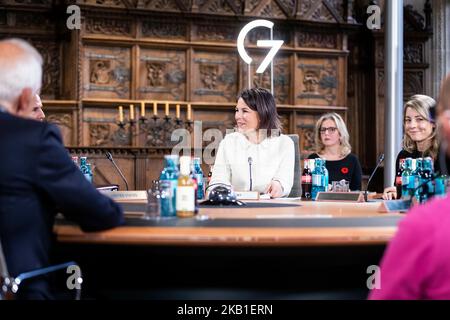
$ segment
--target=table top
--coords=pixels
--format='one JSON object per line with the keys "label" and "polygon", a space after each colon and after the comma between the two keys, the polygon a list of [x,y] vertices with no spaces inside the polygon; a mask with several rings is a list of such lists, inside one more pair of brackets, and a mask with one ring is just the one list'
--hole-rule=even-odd
{"label": "table top", "polygon": [[148,245],[205,246],[311,246],[318,245],[378,245],[386,244],[396,232],[397,225],[404,215],[397,213],[383,213],[377,212],[381,202],[356,203],[340,202],[319,202],[292,200],[269,200],[260,202],[287,204],[295,204],[294,206],[254,208],[201,208],[199,213],[195,218],[150,220],[141,219],[130,213],[124,226],[101,232],[88,233],[82,232],[76,225],[64,223],[57,223],[54,230],[59,242],[107,244]]}

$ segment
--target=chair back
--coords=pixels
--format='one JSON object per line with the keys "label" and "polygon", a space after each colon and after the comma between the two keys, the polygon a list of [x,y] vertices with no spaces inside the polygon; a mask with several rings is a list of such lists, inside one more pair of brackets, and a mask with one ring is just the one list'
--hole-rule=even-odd
{"label": "chair back", "polygon": [[1,239],[0,240],[0,300],[8,300],[13,298],[10,293],[11,279],[8,270],[2,246]]}
{"label": "chair back", "polygon": [[290,193],[288,197],[301,197],[302,191],[301,187],[301,183],[300,176],[301,178],[300,167],[300,157],[299,142],[299,138],[298,134],[289,134],[288,136],[291,138],[294,143],[295,153],[294,177],[293,185]]}

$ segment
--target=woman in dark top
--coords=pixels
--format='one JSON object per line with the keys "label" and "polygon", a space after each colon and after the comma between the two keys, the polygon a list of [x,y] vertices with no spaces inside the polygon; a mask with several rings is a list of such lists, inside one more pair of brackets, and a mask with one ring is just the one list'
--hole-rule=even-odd
{"label": "woman in dark top", "polygon": [[[402,149],[399,153],[396,160],[396,172],[398,172],[400,160],[409,157],[415,159],[417,158],[430,157],[434,160],[434,171],[440,172],[439,157],[438,159],[439,144],[436,133],[436,127],[434,117],[434,111],[436,104],[434,99],[425,95],[415,95],[404,105],[403,118],[403,126],[404,132]],[[384,199],[389,200],[398,198],[402,195],[397,195],[397,190],[395,186],[385,188],[383,195]]]}
{"label": "woman in dark top", "polygon": [[317,121],[315,129],[315,145],[316,153],[311,154],[308,159],[321,158],[326,160],[326,167],[329,173],[329,183],[335,181],[339,181],[344,179],[348,181],[350,190],[361,190],[361,182],[362,170],[358,159],[355,155],[351,153],[351,147],[349,141],[349,135],[345,124],[341,116],[336,113],[327,113]]}

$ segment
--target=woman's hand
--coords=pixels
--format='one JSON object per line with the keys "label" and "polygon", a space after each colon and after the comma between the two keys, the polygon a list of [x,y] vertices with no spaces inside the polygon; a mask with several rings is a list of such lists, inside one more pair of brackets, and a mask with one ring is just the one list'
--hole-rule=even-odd
{"label": "woman's hand", "polygon": [[389,188],[385,188],[383,194],[383,199],[386,200],[395,200],[397,197],[397,191],[396,187],[387,187]]}
{"label": "woman's hand", "polygon": [[276,180],[272,180],[270,184],[266,187],[265,193],[270,195],[272,198],[276,198],[284,196],[283,195],[283,189],[280,182]]}

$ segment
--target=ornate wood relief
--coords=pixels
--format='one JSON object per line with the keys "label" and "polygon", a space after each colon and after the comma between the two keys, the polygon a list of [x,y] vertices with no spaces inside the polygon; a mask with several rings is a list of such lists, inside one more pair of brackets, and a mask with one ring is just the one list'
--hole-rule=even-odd
{"label": "ornate wood relief", "polygon": [[107,18],[91,17],[86,18],[85,29],[86,33],[93,34],[115,35],[124,36],[131,36],[133,22],[130,20],[123,20]]}
{"label": "ornate wood relief", "polygon": [[60,52],[60,48],[58,44],[54,42],[33,41],[33,44],[36,48],[41,54],[44,62],[43,69],[43,78],[41,90],[41,94],[43,98],[48,99],[55,99],[59,97],[61,77],[60,71],[62,67],[61,65]]}
{"label": "ornate wood relief", "polygon": [[343,0],[325,0],[319,1],[305,0],[300,2],[299,8],[297,14],[301,19],[317,21],[332,22],[343,22],[344,11],[343,13],[344,7]]}
{"label": "ornate wood relief", "polygon": [[299,1],[295,0],[276,0],[276,2],[280,7],[286,16],[291,17],[292,17],[295,15],[296,11],[297,3]]}
{"label": "ornate wood relief", "polygon": [[141,28],[141,32],[143,37],[147,37],[161,39],[186,39],[187,31],[187,27],[186,22],[179,21],[174,22],[170,22],[166,20],[156,20],[152,19],[142,21]]}
{"label": "ornate wood relief", "polygon": [[[424,63],[424,44],[419,42],[410,42],[404,44],[403,55],[404,63],[417,64]],[[376,53],[375,58],[376,56],[376,64],[384,64],[384,44],[380,42],[377,46]]]}
{"label": "ornate wood relief", "polygon": [[419,94],[424,94],[424,71],[406,71],[404,74],[404,100],[405,100],[409,99],[412,95]]}
{"label": "ornate wood relief", "polygon": [[246,15],[258,17],[277,18],[284,18],[288,17],[293,11],[288,7],[292,6],[289,3],[293,1],[289,0],[282,1],[272,0],[267,0],[257,1],[251,0],[246,2],[246,6],[245,11]]}
{"label": "ornate wood relief", "polygon": [[404,47],[404,62],[407,63],[415,64],[420,63],[424,63],[424,47],[422,43],[407,43]]}
{"label": "ornate wood relief", "polygon": [[47,113],[46,120],[46,121],[57,125],[59,128],[65,145],[74,145],[74,141],[72,141],[72,134],[74,129],[73,126],[73,119],[71,114],[63,113],[57,112],[59,113],[50,113],[52,114]]}
{"label": "ornate wood relief", "polygon": [[125,4],[127,0],[78,0],[77,2],[86,4],[93,5],[109,7],[120,7],[125,8],[126,6]]}
{"label": "ornate wood relief", "polygon": [[197,12],[206,13],[224,14],[228,15],[235,14],[234,7],[233,5],[230,5],[229,1],[219,0],[196,0],[195,3],[195,7],[193,7],[199,11]]}
{"label": "ornate wood relief", "polygon": [[337,35],[328,33],[315,33],[302,31],[300,30],[297,35],[298,46],[302,47],[317,48],[322,48],[333,49],[337,48]]}
{"label": "ornate wood relief", "polygon": [[234,102],[237,91],[237,58],[235,53],[194,52],[193,67],[192,65],[193,73],[192,91],[191,95],[193,101],[211,101]]}
{"label": "ornate wood relief", "polygon": [[126,48],[119,48],[97,47],[86,46],[84,49],[83,84],[83,96],[86,98],[120,98],[125,99],[130,98],[130,49]]}
{"label": "ornate wood relief", "polygon": [[89,125],[89,129],[90,141],[89,145],[94,146],[105,146],[110,145],[111,139],[111,126],[108,124],[90,123]]}
{"label": "ornate wood relief", "polygon": [[145,3],[145,8],[161,11],[181,11],[180,7],[177,4],[175,0],[146,0]]}
{"label": "ornate wood relief", "polygon": [[[257,41],[260,40],[266,40],[270,39],[270,31],[266,28],[256,28],[249,32],[245,40],[249,42],[248,43],[256,45]],[[291,43],[291,29],[290,29],[286,27],[280,26],[275,28],[273,38],[276,39],[283,40],[284,42],[284,46],[292,44]],[[237,40],[237,36],[236,34],[236,38]]]}
{"label": "ornate wood relief", "polygon": [[314,148],[315,148],[314,137],[314,124],[303,124],[297,126],[297,133],[299,136],[299,145],[302,159],[303,158],[304,159],[308,157],[308,155],[315,151]]}
{"label": "ornate wood relief", "polygon": [[[291,104],[290,97],[290,93],[291,65],[289,56],[279,54],[274,60],[274,95],[277,104]],[[270,64],[262,74],[253,73],[260,64],[264,58],[264,55],[259,54],[259,55],[252,54],[253,59],[251,67],[253,77],[252,86],[265,88],[270,90],[271,86]],[[241,90],[247,88],[248,88],[248,68],[245,63],[241,62],[241,67],[242,73]]]}
{"label": "ornate wood relief", "polygon": [[143,99],[148,100],[186,100],[186,55],[184,51],[176,50],[159,50],[141,49],[139,69],[139,77],[140,81],[138,91],[138,96]]}
{"label": "ornate wood relief", "polygon": [[215,42],[220,41],[235,42],[237,38],[239,31],[236,26],[231,26],[228,24],[218,24],[217,21],[211,22],[203,24],[197,24],[193,26],[192,38],[195,40],[207,41],[211,41]]}
{"label": "ornate wood relief", "polygon": [[296,89],[296,104],[309,105],[338,105],[338,101],[337,97],[338,91],[338,62],[334,59],[319,59],[301,58],[298,63],[296,70],[297,74],[296,78],[298,82],[295,87]]}

